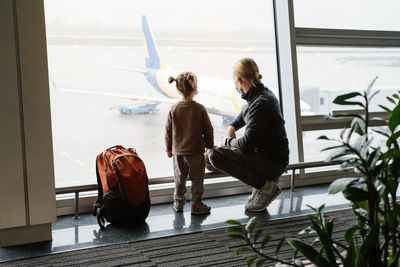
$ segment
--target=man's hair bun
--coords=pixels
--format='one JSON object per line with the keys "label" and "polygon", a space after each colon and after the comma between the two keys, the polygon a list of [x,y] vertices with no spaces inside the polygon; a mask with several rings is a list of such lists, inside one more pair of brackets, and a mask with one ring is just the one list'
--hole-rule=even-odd
{"label": "man's hair bun", "polygon": [[171,75],[168,79],[168,82],[171,83],[177,80],[173,77]]}
{"label": "man's hair bun", "polygon": [[262,75],[259,73],[257,73],[256,76],[257,79],[260,80],[262,79]]}

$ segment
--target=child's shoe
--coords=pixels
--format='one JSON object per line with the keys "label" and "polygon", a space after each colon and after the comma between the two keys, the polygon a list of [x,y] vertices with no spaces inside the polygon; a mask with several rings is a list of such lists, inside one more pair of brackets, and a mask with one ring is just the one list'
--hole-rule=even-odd
{"label": "child's shoe", "polygon": [[207,205],[202,202],[200,203],[193,203],[191,207],[191,214],[197,215],[198,214],[205,214],[210,213],[211,207]]}
{"label": "child's shoe", "polygon": [[177,212],[182,212],[184,208],[184,204],[186,203],[182,202],[178,202],[180,201],[175,200],[173,204],[173,210]]}

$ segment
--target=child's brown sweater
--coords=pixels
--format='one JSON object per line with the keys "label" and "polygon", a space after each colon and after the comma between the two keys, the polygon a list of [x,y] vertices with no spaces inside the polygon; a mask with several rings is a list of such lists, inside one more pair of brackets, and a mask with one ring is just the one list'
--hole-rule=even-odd
{"label": "child's brown sweater", "polygon": [[180,101],[172,106],[169,113],[166,125],[165,139],[167,152],[171,150],[174,155],[187,155],[200,153],[204,153],[204,148],[213,148],[214,144],[213,135],[213,128],[206,110],[204,106],[194,101]]}

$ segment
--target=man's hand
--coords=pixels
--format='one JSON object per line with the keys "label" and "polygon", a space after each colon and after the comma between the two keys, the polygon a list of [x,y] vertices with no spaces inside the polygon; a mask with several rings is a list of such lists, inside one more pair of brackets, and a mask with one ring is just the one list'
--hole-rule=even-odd
{"label": "man's hand", "polygon": [[171,151],[168,151],[167,154],[167,155],[170,159],[173,155]]}
{"label": "man's hand", "polygon": [[225,139],[229,137],[230,138],[236,138],[235,132],[236,132],[235,128],[233,126],[229,126],[226,131],[224,136],[222,136],[221,141],[221,146],[225,146]]}
{"label": "man's hand", "polygon": [[236,129],[232,126],[229,126],[227,129],[227,130],[224,137],[227,137],[236,138],[235,131],[236,133]]}

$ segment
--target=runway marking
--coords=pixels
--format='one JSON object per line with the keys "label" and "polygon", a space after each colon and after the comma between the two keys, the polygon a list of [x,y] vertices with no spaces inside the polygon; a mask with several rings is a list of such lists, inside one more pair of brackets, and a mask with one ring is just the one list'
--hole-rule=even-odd
{"label": "runway marking", "polygon": [[[87,165],[82,161],[77,158],[74,158],[73,161],[82,166],[83,166]],[[71,158],[71,154],[70,154],[67,152],[63,150],[60,150],[60,153],[65,156]]]}
{"label": "runway marking", "polygon": [[67,152],[63,150],[61,150],[60,153],[68,157],[72,156]]}
{"label": "runway marking", "polygon": [[85,166],[85,163],[82,161],[76,158],[72,159],[77,163],[83,166]]}

